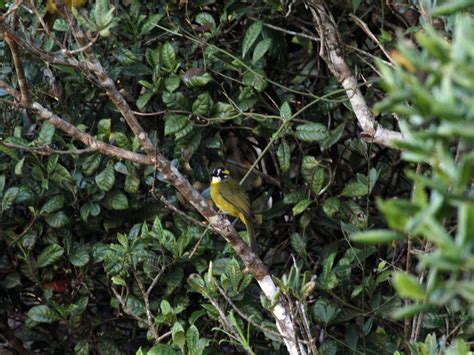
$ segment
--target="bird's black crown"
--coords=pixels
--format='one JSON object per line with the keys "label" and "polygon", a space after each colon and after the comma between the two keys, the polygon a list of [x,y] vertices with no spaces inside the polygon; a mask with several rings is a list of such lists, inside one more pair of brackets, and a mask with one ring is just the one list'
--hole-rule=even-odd
{"label": "bird's black crown", "polygon": [[227,178],[230,174],[229,170],[228,170],[224,168],[217,168],[213,170],[211,175],[214,177],[218,177],[222,179],[223,179]]}

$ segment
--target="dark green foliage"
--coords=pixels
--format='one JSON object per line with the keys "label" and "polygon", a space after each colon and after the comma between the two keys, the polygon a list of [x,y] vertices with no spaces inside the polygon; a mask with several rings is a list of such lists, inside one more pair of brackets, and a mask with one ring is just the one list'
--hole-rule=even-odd
{"label": "dark green foliage", "polygon": [[[89,1],[88,15],[74,10],[77,21],[95,41],[92,48],[158,148],[208,198],[209,170],[225,164],[240,178],[254,165],[246,183],[257,221],[259,254],[271,272],[286,304],[293,310],[299,337],[309,342],[311,336],[320,354],[325,354],[464,353],[473,330],[473,141],[473,19],[451,15],[438,19],[446,25],[443,32],[407,22],[400,13],[380,2],[359,0],[330,6],[347,47],[347,61],[363,79],[382,74],[388,97],[369,79],[361,88],[369,105],[379,112],[378,123],[388,128],[398,127],[392,112],[401,117],[400,125],[407,138],[399,144],[404,153],[362,141],[347,97],[318,57],[319,43],[287,32],[314,33],[311,14],[301,2],[292,2],[292,12],[285,1],[244,3],[232,1],[147,2]],[[276,301],[265,298],[232,249],[219,236],[166,207],[163,197],[194,220],[204,219],[150,166],[114,159],[94,151],[78,151],[86,147],[46,122],[2,99],[0,121],[0,322],[15,327],[15,335],[28,349],[46,353],[212,354],[219,352],[285,353],[284,343],[276,335],[275,321],[269,311]],[[40,58],[20,50],[32,98],[96,139],[135,152],[143,151],[110,99],[78,69],[59,65],[46,65]],[[40,49],[57,56],[62,42],[70,51],[78,48],[65,19],[56,20],[49,36],[36,30],[40,24],[34,13],[21,8],[19,13],[26,32]],[[387,49],[395,49],[399,34],[391,28],[403,28],[411,42],[402,42],[398,48],[399,67],[373,66],[371,54],[384,57],[354,25],[347,12],[375,14],[363,17]],[[0,78],[16,87],[16,74],[7,45],[1,40],[0,52],[4,60]],[[401,318],[423,313],[417,335],[411,337],[412,323]],[[467,8],[466,0],[436,10],[444,15]],[[74,54],[78,60],[87,60],[80,51]],[[2,88],[0,98],[11,99]]]}

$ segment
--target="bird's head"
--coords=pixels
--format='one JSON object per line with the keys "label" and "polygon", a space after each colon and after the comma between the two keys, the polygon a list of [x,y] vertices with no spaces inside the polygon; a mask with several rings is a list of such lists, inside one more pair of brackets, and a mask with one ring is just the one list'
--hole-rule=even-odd
{"label": "bird's head", "polygon": [[216,182],[220,182],[230,177],[230,171],[224,168],[222,168],[221,167],[213,170],[211,175],[212,177],[212,178],[211,182],[216,183]]}

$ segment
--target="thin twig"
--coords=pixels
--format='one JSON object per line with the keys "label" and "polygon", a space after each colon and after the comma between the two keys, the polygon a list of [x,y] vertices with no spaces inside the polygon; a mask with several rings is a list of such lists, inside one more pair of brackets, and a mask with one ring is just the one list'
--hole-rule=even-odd
{"label": "thin twig", "polygon": [[146,292],[147,297],[149,297],[150,294],[165,271],[166,270],[166,266],[164,264],[158,273],[154,278],[152,282],[148,288]]}
{"label": "thin twig", "polygon": [[122,307],[122,308],[125,313],[133,318],[138,321],[144,324],[147,324],[146,320],[138,316],[131,311],[127,306],[125,302],[121,296],[116,289],[112,286],[111,289],[118,301]]}
{"label": "thin twig", "polygon": [[350,16],[353,19],[357,26],[358,26],[373,40],[392,64],[393,65],[395,65],[395,63],[388,52],[387,52],[385,48],[371,31],[370,29],[364,21],[359,18],[355,15],[351,13]]}
{"label": "thin twig", "polygon": [[[291,35],[298,37],[309,39],[313,41],[319,42],[320,38],[313,36],[305,34],[306,33],[297,32],[289,30],[267,23],[263,23],[263,26],[273,29],[277,31]],[[260,19],[250,16],[249,18],[256,21]]]}
{"label": "thin twig", "polygon": [[207,297],[213,306],[217,311],[219,314],[219,319],[224,328],[229,332],[236,338],[234,339],[239,339],[239,337],[238,333],[232,325],[221,306],[218,303],[214,298],[208,295],[208,297]]}
{"label": "thin twig", "polygon": [[192,259],[198,248],[202,240],[206,234],[207,233],[207,229],[205,230],[204,230],[196,243],[191,252],[189,255],[188,259]]}
{"label": "thin twig", "polygon": [[18,49],[18,46],[14,39],[7,33],[5,33],[4,36],[7,43],[10,49],[15,68],[18,83],[20,90],[20,103],[24,105],[30,105],[31,101],[30,99],[28,87],[24,70],[23,66]]}
{"label": "thin twig", "polygon": [[361,135],[363,139],[369,142],[395,148],[394,141],[403,139],[403,134],[399,132],[393,131],[382,127],[378,125],[364,98],[359,88],[356,78],[349,67],[344,57],[343,50],[343,45],[333,17],[327,8],[323,0],[304,0],[306,4],[313,16],[314,22],[322,41],[319,55],[325,62],[331,72],[345,90],[358,122],[362,130]]}
{"label": "thin twig", "polygon": [[153,317],[149,300],[149,293],[146,291],[144,286],[141,280],[135,271],[136,270],[133,270],[133,274],[135,279],[142,294],[143,299],[145,306],[145,310],[147,317],[147,321],[148,327],[152,334],[155,339],[156,342],[158,342],[159,336],[154,324],[154,317]]}
{"label": "thin twig", "polygon": [[84,52],[86,50],[93,46],[100,36],[98,33],[91,41],[82,47],[79,48],[74,50],[69,50],[63,49],[62,48],[61,53],[66,55],[68,56],[72,56],[78,53]]}
{"label": "thin twig", "polygon": [[302,321],[305,332],[308,339],[308,348],[312,353],[314,355],[318,355],[318,351],[316,345],[316,339],[312,336],[311,331],[309,325],[309,321],[306,313],[304,309],[304,304],[300,303],[301,302],[296,301],[296,305],[298,309],[298,312]]}
{"label": "thin twig", "polygon": [[54,154],[63,155],[80,155],[95,152],[97,151],[97,148],[88,147],[83,149],[65,150],[57,150],[53,149],[49,146],[32,147],[28,147],[16,144],[4,142],[0,139],[0,145],[12,148],[42,155],[46,155],[46,156]]}

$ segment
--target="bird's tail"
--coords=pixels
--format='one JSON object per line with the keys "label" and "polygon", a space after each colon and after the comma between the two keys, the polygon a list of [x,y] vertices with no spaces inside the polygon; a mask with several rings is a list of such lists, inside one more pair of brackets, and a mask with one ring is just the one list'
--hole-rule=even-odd
{"label": "bird's tail", "polygon": [[257,254],[257,246],[255,234],[255,231],[251,214],[248,215],[250,216],[243,216],[245,215],[240,216],[240,218],[245,225],[249,236],[250,247],[253,252]]}

